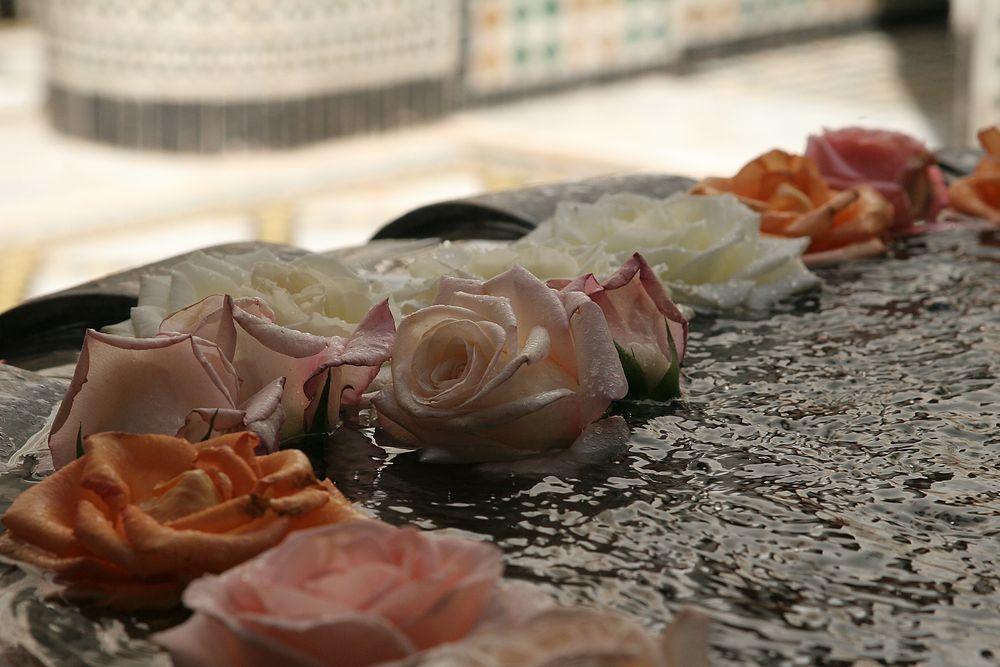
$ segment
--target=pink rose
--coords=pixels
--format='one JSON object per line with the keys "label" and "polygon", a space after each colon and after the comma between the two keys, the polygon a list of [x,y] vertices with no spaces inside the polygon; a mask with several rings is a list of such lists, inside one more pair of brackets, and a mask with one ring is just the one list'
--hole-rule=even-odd
{"label": "pink rose", "polygon": [[[74,376],[54,421],[48,445],[56,469],[74,460],[78,441],[94,432],[109,431],[179,435],[194,441],[219,433],[250,430],[260,435],[265,450],[274,451],[279,437],[303,431],[321,408],[335,418],[342,402],[357,402],[390,353],[395,326],[386,302],[374,307],[350,338],[320,337],[280,327],[270,321],[270,310],[256,299],[236,300],[217,294],[166,318],[156,338],[133,338],[88,331]],[[331,384],[325,404],[320,400],[328,377]]]}
{"label": "pink rose", "polygon": [[899,132],[851,127],[809,137],[805,155],[816,162],[824,179],[835,189],[844,190],[859,184],[866,184],[876,189],[892,203],[895,213],[892,229],[896,231],[909,227],[917,220],[933,221],[937,214],[949,202],[942,174],[933,154],[918,140]]}
{"label": "pink rose", "polygon": [[500,551],[490,544],[394,527],[378,521],[358,520],[294,534],[277,547],[218,576],[208,576],[191,583],[184,595],[184,603],[196,612],[192,618],[180,626],[154,636],[154,640],[168,648],[177,667],[197,667],[222,664],[299,666],[362,667],[402,659],[443,643],[460,640],[483,620],[517,615],[517,601],[506,597],[498,585],[503,567]]}
{"label": "pink rose", "polygon": [[589,425],[602,415],[612,400],[625,396],[627,386],[608,326],[599,306],[582,292],[556,292],[519,266],[485,282],[445,277],[441,281],[435,304],[407,316],[400,324],[392,360],[392,383],[373,399],[383,429],[403,444],[418,448],[431,448],[453,462],[513,459],[571,445]]}
{"label": "pink rose", "polygon": [[606,318],[628,382],[630,398],[650,397],[661,401],[680,395],[680,367],[685,353],[688,336],[688,321],[670,299],[657,276],[642,256],[637,252],[602,285],[591,273],[570,281],[549,281],[549,285],[567,292],[576,291],[585,293],[600,307]]}

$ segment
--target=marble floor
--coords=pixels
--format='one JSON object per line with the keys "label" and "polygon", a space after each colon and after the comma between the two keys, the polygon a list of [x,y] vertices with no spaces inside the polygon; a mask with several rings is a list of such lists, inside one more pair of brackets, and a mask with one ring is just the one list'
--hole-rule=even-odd
{"label": "marble floor", "polygon": [[114,271],[207,245],[250,238],[286,242],[317,250],[363,243],[381,224],[416,206],[486,190],[628,171],[660,171],[695,176],[730,173],[750,158],[774,146],[800,152],[808,134],[822,128],[857,124],[898,128],[937,146],[952,143],[950,133],[954,70],[952,46],[945,27],[921,27],[886,33],[870,30],[788,44],[726,57],[701,59],[680,71],[662,72],[459,113],[435,123],[375,136],[351,137],[287,152],[254,152],[213,156],[181,156],[109,148],[59,136],[48,128],[42,113],[43,44],[31,26],[0,28],[0,221],[6,257],[0,264],[0,310],[32,296],[60,289]]}

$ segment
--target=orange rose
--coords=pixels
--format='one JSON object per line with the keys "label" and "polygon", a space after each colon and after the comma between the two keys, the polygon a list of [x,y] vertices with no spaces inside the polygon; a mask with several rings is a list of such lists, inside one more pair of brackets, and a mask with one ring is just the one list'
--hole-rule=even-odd
{"label": "orange rose", "polygon": [[952,207],[964,213],[988,220],[995,223],[1000,223],[1000,130],[996,125],[979,131],[978,137],[985,154],[969,176],[959,179],[952,183],[949,189],[949,196]]}
{"label": "orange rose", "polygon": [[229,434],[195,444],[176,437],[105,432],[87,437],[84,455],[17,497],[2,519],[8,531],[0,537],[0,554],[55,572],[71,594],[91,597],[104,604],[123,607],[159,606],[175,603],[187,582],[203,574],[221,572],[281,542],[288,532],[358,517],[352,506],[328,480],[318,483],[306,455],[293,449],[255,457],[258,436],[246,432]]}
{"label": "orange rose", "polygon": [[780,150],[772,150],[749,162],[732,178],[707,177],[691,189],[692,194],[734,193],[745,205],[761,214],[761,233],[793,237],[810,237],[811,241],[803,258],[808,265],[822,263],[832,257],[881,254],[885,249],[884,241],[893,220],[893,206],[871,186],[861,185],[839,192],[831,189],[822,178],[815,163],[807,157],[792,155]]}

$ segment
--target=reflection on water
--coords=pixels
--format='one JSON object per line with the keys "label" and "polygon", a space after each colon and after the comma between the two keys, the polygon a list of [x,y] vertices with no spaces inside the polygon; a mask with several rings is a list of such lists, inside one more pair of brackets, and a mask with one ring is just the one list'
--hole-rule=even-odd
{"label": "reflection on water", "polygon": [[[908,241],[895,259],[870,261],[827,271],[825,287],[768,316],[699,317],[693,322],[685,398],[669,405],[631,404],[620,410],[633,427],[629,449],[611,462],[587,469],[570,478],[497,476],[467,468],[423,465],[413,453],[359,456],[336,477],[346,492],[388,522],[457,529],[493,539],[506,553],[509,575],[548,584],[564,602],[597,602],[630,612],[659,627],[684,605],[704,609],[715,618],[716,664],[848,664],[863,657],[894,663],[993,665],[1000,659],[1000,347],[1000,248],[970,232]],[[35,606],[35,633],[64,632],[54,620],[72,618],[79,646],[93,644],[92,619],[25,595],[11,601],[16,606]],[[122,628],[141,636],[143,625],[123,626],[105,618],[101,649],[129,663],[149,649],[142,640],[121,641]],[[91,646],[84,664],[98,664]]]}

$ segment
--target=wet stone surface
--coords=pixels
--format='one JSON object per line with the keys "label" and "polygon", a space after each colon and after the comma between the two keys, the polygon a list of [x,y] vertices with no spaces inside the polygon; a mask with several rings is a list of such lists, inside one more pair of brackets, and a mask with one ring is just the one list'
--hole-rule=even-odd
{"label": "wet stone surface", "polygon": [[[1000,234],[963,232],[909,240],[897,245],[896,256],[823,271],[824,286],[767,314],[700,316],[693,322],[683,399],[664,405],[634,402],[618,409],[633,427],[629,448],[613,460],[566,477],[528,477],[419,463],[414,453],[353,452],[332,476],[346,493],[389,522],[453,529],[496,542],[505,551],[509,575],[545,584],[563,602],[607,605],[633,614],[658,629],[684,606],[697,607],[715,618],[713,665],[848,665],[863,659],[902,665],[994,665],[1000,656],[1000,350]],[[152,621],[135,624],[71,613],[83,637],[109,632],[107,663],[115,656],[130,664],[150,647],[139,637]],[[18,604],[34,609],[34,635],[46,634],[45,614],[65,618],[68,610],[21,595],[17,605],[0,610],[10,619]],[[323,465],[333,472],[346,445],[331,446]]]}

